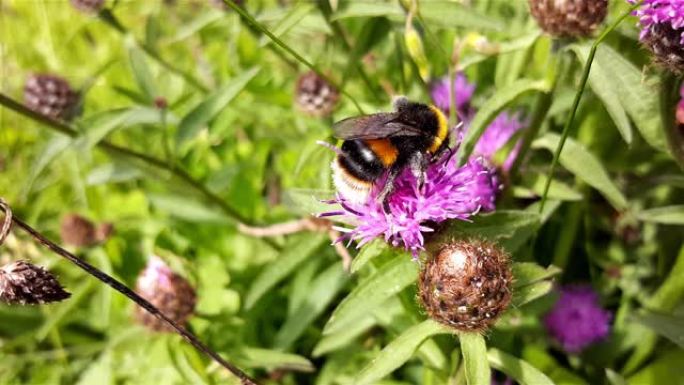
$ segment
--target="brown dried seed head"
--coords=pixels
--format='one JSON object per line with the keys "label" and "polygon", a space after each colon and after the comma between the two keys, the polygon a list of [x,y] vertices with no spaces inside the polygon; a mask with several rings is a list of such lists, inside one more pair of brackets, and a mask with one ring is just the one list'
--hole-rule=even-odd
{"label": "brown dried seed head", "polygon": [[479,240],[458,240],[445,245],[426,263],[420,274],[419,281],[419,295],[422,305],[432,319],[461,331],[480,332],[492,326],[510,303],[512,275],[509,265],[509,258],[505,251],[493,243]]}
{"label": "brown dried seed head", "polygon": [[98,242],[96,229],[94,224],[88,220],[76,214],[69,214],[63,217],[60,228],[60,233],[63,243],[77,247],[92,246]]}
{"label": "brown dried seed head", "polygon": [[313,71],[310,71],[299,77],[296,85],[295,96],[295,102],[299,109],[313,116],[328,116],[335,108],[339,99],[339,92],[333,85]]}
{"label": "brown dried seed head", "polygon": [[0,268],[0,300],[9,304],[19,304],[23,305],[44,304],[60,301],[70,297],[70,293],[66,292],[56,278],[49,272],[43,268],[24,261],[16,261]]}
{"label": "brown dried seed head", "polygon": [[77,9],[82,12],[89,13],[93,14],[99,12],[104,6],[105,0],[71,0],[71,4]]}
{"label": "brown dried seed head", "polygon": [[597,27],[602,23],[606,16],[607,12],[608,4],[607,0],[529,0],[530,11],[542,30],[555,37],[586,37],[592,34]]}
{"label": "brown dried seed head", "polygon": [[[196,294],[194,289],[186,279],[172,271],[159,257],[153,256],[139,276],[136,283],[136,292],[151,303],[163,313],[180,325],[184,325],[194,312],[196,301]],[[136,305],[135,314],[137,321],[151,330],[165,332],[174,330],[165,323]]]}
{"label": "brown dried seed head", "polygon": [[29,109],[54,119],[67,120],[73,117],[78,101],[78,94],[74,91],[66,80],[57,76],[46,74],[34,74],[27,79],[24,90],[24,103]]}

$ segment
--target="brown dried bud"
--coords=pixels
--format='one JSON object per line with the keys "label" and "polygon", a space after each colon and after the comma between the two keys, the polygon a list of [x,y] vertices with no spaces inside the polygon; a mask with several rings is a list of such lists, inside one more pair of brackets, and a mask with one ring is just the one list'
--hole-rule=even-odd
{"label": "brown dried bud", "polygon": [[104,0],[71,0],[72,6],[82,12],[91,14],[98,13],[104,6]]}
{"label": "brown dried bud", "polygon": [[299,77],[296,85],[295,96],[295,103],[301,110],[311,115],[320,117],[329,115],[335,108],[339,99],[339,92],[333,85],[313,71],[310,71]]}
{"label": "brown dried bud", "polygon": [[597,27],[602,23],[606,16],[607,12],[608,4],[607,0],[529,0],[530,11],[542,30],[555,37],[586,37],[592,34]]}
{"label": "brown dried bud", "polygon": [[69,245],[78,247],[91,246],[97,243],[98,241],[96,229],[94,224],[88,220],[76,214],[69,214],[62,218],[60,233],[63,243]]}
{"label": "brown dried bud", "polygon": [[509,258],[505,251],[493,243],[479,240],[459,240],[443,246],[434,257],[427,261],[419,276],[419,295],[422,305],[432,319],[461,331],[481,332],[489,328],[509,305],[511,298],[511,289],[512,275],[509,265]]}
{"label": "brown dried bud", "polygon": [[105,222],[107,223],[102,223],[97,226],[95,230],[95,240],[99,243],[105,242],[115,231],[113,223]]}
{"label": "brown dried bud", "polygon": [[32,264],[28,262],[20,260],[4,266],[0,269],[0,300],[9,304],[17,304],[26,305],[43,304],[61,301],[70,297],[71,294],[65,291],[56,278],[49,272],[43,268]]}
{"label": "brown dried bud", "polygon": [[74,115],[78,101],[78,94],[74,91],[66,80],[57,76],[45,74],[36,74],[29,77],[26,82],[24,90],[24,100],[25,104],[29,109],[54,119],[68,120]]}
{"label": "brown dried bud", "polygon": [[[195,290],[186,279],[172,271],[160,257],[152,256],[146,267],[139,276],[136,283],[136,292],[151,303],[163,313],[180,325],[184,325],[194,312],[196,301]],[[165,323],[140,307],[135,307],[135,315],[139,323],[154,331],[173,331],[173,329]]]}

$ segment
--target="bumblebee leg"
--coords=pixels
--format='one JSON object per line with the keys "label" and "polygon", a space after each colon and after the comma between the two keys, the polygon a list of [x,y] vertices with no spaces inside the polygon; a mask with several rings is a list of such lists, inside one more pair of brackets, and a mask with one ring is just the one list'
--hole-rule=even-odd
{"label": "bumblebee leg", "polygon": [[409,166],[412,173],[417,179],[419,188],[423,189],[422,188],[425,182],[426,176],[426,170],[428,166],[428,158],[424,154],[420,152],[416,152],[409,160]]}
{"label": "bumblebee leg", "polygon": [[393,167],[389,171],[387,179],[383,188],[376,198],[377,202],[382,203],[384,208],[386,212],[389,211],[388,203],[386,197],[393,191],[394,187],[394,183],[396,178],[401,170],[402,169]]}

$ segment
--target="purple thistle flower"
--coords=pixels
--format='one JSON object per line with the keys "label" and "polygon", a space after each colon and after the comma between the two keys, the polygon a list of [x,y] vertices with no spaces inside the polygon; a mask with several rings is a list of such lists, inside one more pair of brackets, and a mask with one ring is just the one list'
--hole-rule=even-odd
{"label": "purple thistle flower", "polygon": [[[680,0],[644,0],[641,6],[635,11],[635,15],[639,18],[639,23],[642,28],[640,35],[640,40],[644,41],[649,39],[654,32],[655,34],[655,29],[664,26],[666,26],[678,32],[680,36],[680,44],[684,45],[684,2]],[[632,4],[636,4],[637,0],[627,0]]]}
{"label": "purple thistle flower", "polygon": [[[473,153],[476,156],[482,156],[492,162],[495,155],[517,132],[525,126],[525,122],[520,117],[519,113],[511,114],[502,111],[492,122],[486,129],[476,144]],[[517,156],[520,146],[520,141],[518,141],[507,157],[502,166],[503,170],[508,170]]]}
{"label": "purple thistle flower", "polygon": [[366,203],[351,202],[339,194],[332,203],[339,203],[343,210],[320,215],[325,216],[342,215],[346,221],[355,225],[353,229],[338,229],[346,233],[341,239],[358,240],[358,248],[378,237],[382,237],[393,246],[402,246],[416,257],[424,247],[423,233],[435,231],[431,226],[451,219],[465,220],[481,211],[491,211],[495,209],[495,199],[500,187],[495,170],[482,158],[472,158],[463,167],[458,167],[455,157],[445,156],[428,167],[424,187],[419,189],[417,179],[407,167],[395,180],[395,189],[387,198],[387,213],[382,204],[376,200],[377,195],[384,183],[377,183]]}
{"label": "purple thistle flower", "polygon": [[[470,102],[475,90],[475,84],[469,83],[465,75],[459,72],[455,77],[453,83],[453,87],[455,100],[455,104],[460,115],[467,115]],[[449,77],[445,76],[433,84],[430,91],[432,100],[435,105],[448,115],[451,107],[449,100]]]}
{"label": "purple thistle flower", "polygon": [[569,353],[577,353],[589,346],[606,338],[610,331],[610,322],[613,314],[601,308],[598,295],[589,285],[577,285],[575,286],[566,286],[560,289],[560,297],[553,309],[545,316],[544,323],[549,334]]}
{"label": "purple thistle flower", "polygon": [[684,123],[684,84],[680,89],[680,95],[681,99],[678,103],[676,111],[676,119],[678,124],[683,125]]}

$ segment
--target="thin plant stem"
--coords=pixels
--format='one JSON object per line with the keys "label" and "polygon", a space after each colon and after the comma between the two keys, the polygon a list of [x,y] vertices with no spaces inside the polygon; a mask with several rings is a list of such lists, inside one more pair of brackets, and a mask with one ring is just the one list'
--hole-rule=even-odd
{"label": "thin plant stem", "polygon": [[[150,57],[167,70],[183,78],[191,85],[202,92],[205,93],[209,92],[209,89],[191,74],[178,68],[165,60],[151,47],[143,42],[136,39],[135,40],[136,45],[140,48]],[[130,32],[114,15],[109,9],[105,9],[99,12],[100,19],[104,21],[107,25],[111,27],[121,34],[126,35]]]}
{"label": "thin plant stem", "polygon": [[579,87],[576,93],[569,116],[565,123],[558,146],[555,151],[554,155],[545,185],[541,200],[539,212],[542,213],[546,202],[548,193],[559,158],[571,128],[588,80],[594,58],[599,45],[603,42],[609,33],[611,32],[642,3],[641,1],[629,8],[629,10],[623,14],[602,32],[592,45],[589,54],[587,61],[585,65]]}
{"label": "thin plant stem", "polygon": [[[34,240],[54,253],[66,259],[97,279],[122,294],[154,316],[171,327],[181,336],[198,350],[211,358],[220,365],[229,371],[239,379],[243,385],[256,385],[256,382],[240,369],[223,358],[217,353],[203,343],[195,336],[142,297],[126,286],[126,285],[88,263],[84,260],[75,256],[58,245],[48,239],[38,231],[15,216],[10,219],[19,228],[30,235]],[[4,212],[10,211],[5,204],[0,204],[0,209]]]}
{"label": "thin plant stem", "polygon": [[[97,146],[109,152],[113,153],[141,161],[157,168],[170,172],[195,190],[202,194],[207,200],[216,205],[228,216],[238,222],[252,225],[252,221],[243,216],[200,182],[196,180],[185,170],[175,166],[171,166],[167,161],[117,145],[105,140],[97,142]],[[3,93],[0,93],[0,104],[20,114],[38,122],[42,123],[47,127],[62,134],[72,137],[76,137],[79,135],[78,131],[68,124],[64,122],[58,121],[31,110]]]}
{"label": "thin plant stem", "polygon": [[319,69],[318,67],[311,63],[286,44],[255,19],[241,7],[231,0],[223,0],[225,4],[229,6],[240,15],[248,22],[264,34],[278,46],[291,55],[298,61],[303,64],[311,70],[317,73],[320,77],[324,79],[332,85],[339,89],[342,94],[351,101],[360,113],[364,113],[363,109],[353,96],[337,85],[337,83]]}

